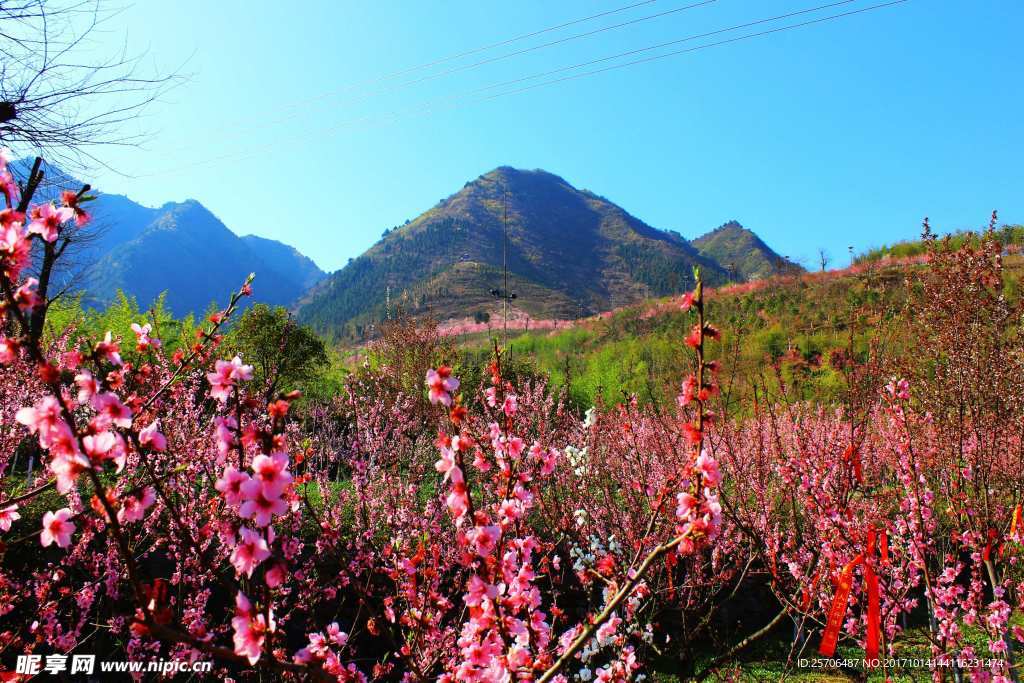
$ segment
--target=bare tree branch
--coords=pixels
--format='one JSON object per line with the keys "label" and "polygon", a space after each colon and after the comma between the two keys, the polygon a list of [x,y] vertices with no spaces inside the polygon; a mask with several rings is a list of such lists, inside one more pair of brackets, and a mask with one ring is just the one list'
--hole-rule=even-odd
{"label": "bare tree branch", "polygon": [[179,75],[150,75],[142,69],[144,54],[130,55],[126,44],[108,56],[97,56],[103,34],[122,9],[109,6],[106,0],[0,0],[0,143],[19,153],[43,156],[69,170],[80,170],[91,163],[110,168],[93,153],[98,145],[138,145],[148,137],[141,129],[133,128],[146,108],[184,79]]}

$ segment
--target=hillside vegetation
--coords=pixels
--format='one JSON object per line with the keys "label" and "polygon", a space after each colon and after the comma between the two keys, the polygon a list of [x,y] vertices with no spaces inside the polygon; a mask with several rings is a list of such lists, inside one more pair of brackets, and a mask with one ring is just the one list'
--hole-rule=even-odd
{"label": "hillside vegetation", "polygon": [[[865,263],[877,261],[923,256],[927,250],[927,243],[922,240],[907,240],[870,249],[854,259],[854,263]],[[1024,225],[1005,225],[995,230],[995,235],[1006,250],[1014,252],[1019,251],[1024,244]],[[959,231],[951,234],[947,237],[952,248],[957,249],[969,244],[976,247],[979,243],[979,234],[971,231]]]}
{"label": "hillside vegetation", "polygon": [[[905,345],[905,326],[900,322],[909,287],[914,286],[920,265],[865,259],[861,264],[845,270],[777,277],[747,284],[725,286],[709,293],[708,311],[721,327],[724,341],[712,352],[729,370],[736,402],[759,391],[828,403],[840,401],[848,387],[842,373],[843,362],[850,355],[863,359],[869,354],[869,342],[887,344],[892,352]],[[519,333],[510,340],[511,355],[530,371],[549,378],[554,385],[565,388],[573,402],[584,409],[598,402],[617,403],[635,394],[640,401],[664,405],[677,395],[679,370],[688,353],[681,343],[692,323],[675,297],[627,307],[580,323],[566,330]],[[1010,299],[1017,300],[1024,259],[1015,255],[1007,258],[1005,293]],[[471,365],[482,362],[490,350],[477,336],[463,338]]]}

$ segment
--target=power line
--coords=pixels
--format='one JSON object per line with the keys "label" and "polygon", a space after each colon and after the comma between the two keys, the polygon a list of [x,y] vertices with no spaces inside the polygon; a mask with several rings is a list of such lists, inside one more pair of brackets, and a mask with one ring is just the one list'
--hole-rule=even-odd
{"label": "power line", "polygon": [[[859,1],[857,0],[838,0],[834,2],[750,22],[739,24],[708,32],[690,35],[682,38],[582,62],[567,66],[485,86],[475,89],[424,101],[414,109],[407,112],[408,115],[416,115],[421,113],[424,108],[437,104],[461,100],[468,96],[544,77],[566,72],[633,55],[651,51],[678,44],[767,23]],[[320,130],[320,134],[329,134],[358,123],[367,122],[372,123],[381,118],[381,115],[368,114]],[[247,152],[230,152],[181,166],[180,168],[190,168],[200,165],[231,159],[241,154],[244,159],[251,153]],[[453,72],[449,71],[433,75],[414,81],[399,84],[391,89],[396,89]],[[673,12],[688,9],[708,3],[703,2],[638,19],[643,20]],[[292,115],[267,123],[260,127],[265,127],[293,119],[296,115]],[[478,62],[470,67],[506,58],[513,55],[523,53],[521,51],[482,62]],[[399,114],[389,113],[383,116],[393,118]],[[488,100],[501,95],[480,98],[480,100]],[[272,149],[278,145],[269,145],[261,149]],[[144,174],[147,175],[161,175],[168,172],[161,172],[156,174]],[[470,52],[477,52],[486,48],[481,48]],[[370,95],[364,95],[361,99],[365,99]],[[574,38],[569,36],[566,40]]]}
{"label": "power line", "polygon": [[719,41],[699,46],[644,58],[624,63],[548,81],[517,89],[496,94],[482,99],[492,99],[503,96],[515,94],[541,87],[641,64],[740,41],[804,27],[866,12],[905,3],[910,0],[891,0],[891,1],[830,16],[811,20],[792,25],[762,31]]}
{"label": "power line", "polygon": [[[892,0],[862,8],[772,29],[746,34],[737,37],[704,44],[695,47],[652,56],[543,82],[520,88],[480,97],[467,99],[467,96],[593,65],[678,44],[805,14],[852,3],[859,0],[839,0],[834,2],[708,32],[697,34],[651,46],[635,49],[564,67],[486,86],[455,95],[427,101],[427,105],[437,102],[448,102],[457,107],[461,104],[490,100],[546,86],[671,57],[817,24],[904,3],[910,0]],[[412,115],[432,112],[429,107],[407,112]]]}
{"label": "power line", "polygon": [[[427,115],[433,113],[433,102],[447,103],[453,109],[465,104],[489,100],[549,85],[682,54],[692,52],[752,38],[794,29],[907,2],[909,0],[897,0],[775,29],[748,34],[739,37],[625,63],[544,82],[518,89],[481,97],[467,99],[467,96],[531,80],[681,43],[766,23],[852,3],[859,0],[842,0],[700,34],[696,34],[668,42],[615,54],[593,60],[494,84],[454,95],[423,102],[427,106],[405,111],[406,116]],[[250,150],[195,162],[179,168],[142,176],[163,175],[185,169],[234,158],[243,159],[257,155]],[[381,116],[366,115],[321,130],[319,135],[331,135],[354,124],[384,122]],[[394,120],[401,117],[404,112],[389,112],[383,116]],[[272,150],[280,145],[266,145],[260,150]],[[299,135],[298,140],[309,136]]]}
{"label": "power line", "polygon": [[387,74],[354,84],[358,85],[380,81],[442,64],[451,61],[523,40],[531,38],[578,24],[619,13],[642,6],[654,3],[658,0],[645,0],[638,2],[541,29],[468,50]]}
{"label": "power line", "polygon": [[629,4],[518,35],[411,66],[359,81],[326,91],[315,96],[291,101],[278,108],[282,110],[293,109],[302,105],[319,101],[328,97],[363,86],[382,82],[497,48],[604,17],[617,14],[657,2],[659,0],[644,0]]}
{"label": "power line", "polygon": [[674,14],[714,3],[718,0],[702,0],[691,4],[612,25],[573,35],[508,53],[475,62],[398,84],[396,88],[406,87],[492,63],[577,40],[590,37],[601,33]]}
{"label": "power line", "polygon": [[[429,105],[463,99],[467,96],[484,92],[491,90],[574,70],[597,64],[678,44],[750,27],[810,13],[838,6],[850,4],[860,0],[838,0],[835,2],[774,16],[703,33],[696,34],[654,45],[635,49],[567,66],[485,86],[453,95],[436,98],[422,102],[421,105]],[[483,100],[503,96],[500,94],[478,99]],[[762,33],[745,36],[741,39],[763,35]],[[559,79],[549,82],[553,83],[572,79]],[[625,65],[652,60],[638,60]],[[804,24],[800,24],[782,29],[796,28]],[[712,47],[720,43],[716,43],[698,48]],[[691,50],[668,54],[663,56],[670,56]],[[841,14],[830,18],[836,18],[847,15]],[[864,11],[878,7],[871,7],[858,11]],[[599,73],[604,70],[598,70],[591,73]],[[511,94],[519,90],[503,94]],[[414,110],[414,114],[420,110]],[[532,88],[523,88],[527,90]]]}
{"label": "power line", "polygon": [[[609,31],[660,18],[717,2],[717,0],[702,0],[694,3],[569,36],[519,50],[499,55],[379,88],[357,92],[342,102],[349,104],[357,103],[378,95],[396,92],[423,83],[552,47],[600,34]],[[450,61],[460,57],[470,55],[585,21],[622,10],[615,10],[503,41],[414,67],[338,89],[329,90],[314,97],[297,100],[287,104],[284,109],[296,110],[300,105],[314,103],[354,89],[360,85],[370,85],[390,80],[396,77]],[[305,114],[308,110],[300,110],[256,125],[247,126],[246,130],[259,130],[287,122]],[[626,7],[631,8],[650,3],[637,3]],[[234,135],[242,135],[243,131],[237,131]]]}
{"label": "power line", "polygon": [[[546,81],[516,89],[474,98],[467,96],[609,61],[681,43],[767,23],[851,3],[859,0],[842,0],[830,3],[686,37],[647,47],[632,50],[491,85],[450,96],[427,101],[422,104],[429,105],[404,112],[391,112],[383,116],[395,119],[405,116],[427,115],[434,112],[433,103],[439,102],[448,103],[453,108],[476,102],[486,101],[546,86],[671,57],[813,25],[904,3],[910,0],[895,0],[828,16],[767,30],[751,33],[690,48],[644,58]],[[272,150],[281,145],[273,144],[261,148],[203,160],[177,168],[140,176],[147,177],[166,174],[235,157],[242,159],[256,156],[257,151]],[[382,121],[382,117],[367,115],[331,126],[318,132],[322,136],[332,135],[342,129],[364,121],[372,123]],[[308,138],[309,134],[301,134],[298,139]]]}
{"label": "power line", "polygon": [[570,71],[617,59],[655,50],[674,45],[754,26],[781,20],[859,1],[860,0],[838,0],[831,3],[732,26],[703,33],[695,34],[650,46],[635,49],[539,73],[482,87],[471,91],[464,92],[460,96],[478,93],[493,89]]}

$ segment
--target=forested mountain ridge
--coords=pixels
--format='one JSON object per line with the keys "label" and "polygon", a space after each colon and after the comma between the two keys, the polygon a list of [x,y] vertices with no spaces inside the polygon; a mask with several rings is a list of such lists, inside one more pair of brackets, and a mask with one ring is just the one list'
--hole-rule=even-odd
{"label": "forested mountain ridge", "polygon": [[693,266],[701,266],[706,281],[715,285],[733,279],[724,265],[676,232],[655,229],[603,196],[574,187],[562,178],[546,171],[500,167],[475,179],[413,220],[386,232],[374,246],[320,283],[301,300],[298,309],[300,320],[341,338],[362,338],[370,325],[386,316],[388,306],[414,314],[429,313],[439,319],[488,316],[500,308],[505,220],[508,226],[507,258],[512,306],[533,318],[572,318],[687,289],[692,283]]}

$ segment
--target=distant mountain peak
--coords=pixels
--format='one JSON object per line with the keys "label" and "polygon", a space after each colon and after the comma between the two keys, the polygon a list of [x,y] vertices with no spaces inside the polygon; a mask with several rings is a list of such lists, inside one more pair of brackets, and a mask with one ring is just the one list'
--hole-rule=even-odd
{"label": "distant mountain peak", "polygon": [[541,178],[569,186],[569,184],[565,179],[558,175],[549,171],[540,168],[532,169],[521,169],[506,165],[502,165],[483,175],[481,178],[486,178],[493,177],[505,179],[517,180],[535,178],[533,179]]}
{"label": "distant mountain peak", "polygon": [[192,198],[188,198],[181,201],[167,201],[159,208],[164,211],[176,211],[200,208],[204,210],[208,210],[197,200]]}
{"label": "distant mountain peak", "polygon": [[[69,282],[81,282],[87,304],[101,306],[113,301],[118,290],[134,298],[144,309],[164,291],[168,293],[166,304],[176,315],[201,314],[213,300],[223,303],[231,292],[237,290],[248,274],[255,271],[257,276],[252,300],[288,306],[325,274],[311,261],[283,243],[266,240],[269,246],[254,237],[240,238],[194,197],[179,202],[169,201],[157,208],[146,207],[124,196],[96,188],[96,200],[87,207],[94,218],[84,230],[90,231],[90,238],[79,246],[66,272],[57,273]],[[36,195],[36,201],[59,199],[59,189],[80,188],[82,183],[54,165],[43,162],[44,181]],[[12,164],[19,177],[24,178],[32,167],[34,159],[23,159]]]}
{"label": "distant mountain peak", "polygon": [[491,293],[503,287],[502,269],[506,213],[508,226],[507,258],[515,308],[535,318],[570,318],[684,290],[692,285],[693,266],[700,265],[711,284],[727,280],[725,268],[697,251],[685,238],[653,228],[604,197],[576,188],[553,172],[500,166],[464,184],[462,188],[407,224],[386,232],[373,247],[319,284],[303,300],[299,310],[300,319],[343,336],[360,337],[369,325],[388,315],[387,306],[399,302],[408,313],[429,313],[440,319],[481,316],[500,310],[501,300]]}
{"label": "distant mountain peak", "polygon": [[692,244],[703,254],[726,268],[732,279],[752,280],[765,278],[781,273],[803,270],[798,266],[791,263],[771,249],[757,234],[743,226],[739,221],[733,219],[724,223],[713,230],[693,240]]}

